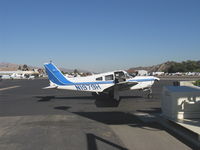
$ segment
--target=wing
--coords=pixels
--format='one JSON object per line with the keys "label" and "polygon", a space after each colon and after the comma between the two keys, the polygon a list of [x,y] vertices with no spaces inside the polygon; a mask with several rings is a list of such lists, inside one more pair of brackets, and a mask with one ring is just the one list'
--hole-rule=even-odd
{"label": "wing", "polygon": [[127,90],[131,89],[129,88],[138,84],[138,82],[121,82],[119,83],[118,83],[106,89],[105,88],[103,92],[108,92],[114,89],[115,86],[117,86],[119,91]]}

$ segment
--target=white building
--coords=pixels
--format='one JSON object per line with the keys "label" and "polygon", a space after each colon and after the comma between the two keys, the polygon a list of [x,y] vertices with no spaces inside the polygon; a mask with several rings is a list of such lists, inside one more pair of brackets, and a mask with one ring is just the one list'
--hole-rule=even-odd
{"label": "white building", "polygon": [[136,70],[138,74],[136,75],[140,76],[144,76],[148,75],[148,71],[144,70]]}
{"label": "white building", "polygon": [[152,72],[152,75],[155,76],[157,75],[158,76],[164,75],[166,73],[162,72]]}

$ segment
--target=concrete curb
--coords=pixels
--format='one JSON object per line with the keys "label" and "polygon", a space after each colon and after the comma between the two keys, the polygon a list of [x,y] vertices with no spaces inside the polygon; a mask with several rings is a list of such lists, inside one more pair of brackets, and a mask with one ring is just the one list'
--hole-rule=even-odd
{"label": "concrete curb", "polygon": [[195,147],[195,149],[200,149],[199,133],[198,135],[197,133],[190,130],[172,121],[167,119],[160,116],[157,116],[156,118],[156,122],[163,126],[165,128],[174,133],[180,137],[185,140],[189,143]]}

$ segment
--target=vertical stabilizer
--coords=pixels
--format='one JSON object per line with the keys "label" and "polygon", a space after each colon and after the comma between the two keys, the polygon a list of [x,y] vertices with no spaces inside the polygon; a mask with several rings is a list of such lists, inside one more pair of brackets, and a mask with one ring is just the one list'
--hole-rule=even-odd
{"label": "vertical stabilizer", "polygon": [[47,74],[50,81],[57,85],[68,85],[73,83],[67,79],[56,66],[52,63],[45,63],[44,66]]}

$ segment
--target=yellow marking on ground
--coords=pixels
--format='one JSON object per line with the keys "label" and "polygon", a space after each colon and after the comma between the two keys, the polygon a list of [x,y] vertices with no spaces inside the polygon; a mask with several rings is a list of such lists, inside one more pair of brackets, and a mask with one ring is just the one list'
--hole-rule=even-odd
{"label": "yellow marking on ground", "polygon": [[11,87],[1,88],[0,91],[3,91],[11,89],[21,87],[19,86],[9,86]]}

